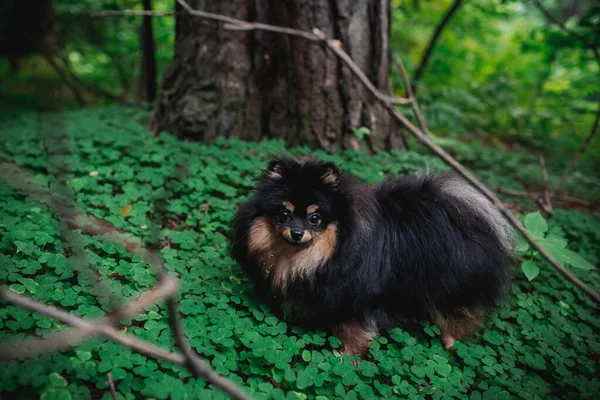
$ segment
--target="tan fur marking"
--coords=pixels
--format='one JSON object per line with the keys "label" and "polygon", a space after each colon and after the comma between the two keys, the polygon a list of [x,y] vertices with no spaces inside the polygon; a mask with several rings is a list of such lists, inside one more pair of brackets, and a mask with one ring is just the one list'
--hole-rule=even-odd
{"label": "tan fur marking", "polygon": [[269,177],[276,179],[282,178],[280,171],[276,170],[272,170],[268,172]]}
{"label": "tan fur marking", "polygon": [[317,211],[319,207],[318,205],[309,205],[306,210],[307,215],[311,214]]}
{"label": "tan fur marking", "polygon": [[337,183],[337,177],[333,172],[329,171],[321,177],[322,181],[327,184],[333,184]]}
{"label": "tan fur marking", "polygon": [[[327,262],[332,256],[336,246],[337,240],[337,224],[331,224],[322,232],[312,232],[312,239],[307,246],[298,248],[288,245],[286,251],[278,257],[278,261],[273,278],[274,282],[284,290],[288,280],[295,277],[308,277],[318,268]],[[304,235],[311,234],[307,230]]]}
{"label": "tan fur marking", "polygon": [[483,316],[480,312],[474,312],[462,307],[455,315],[444,315],[436,310],[432,311],[432,317],[435,323],[439,328],[441,332],[441,339],[444,345],[444,347],[448,352],[452,349],[456,341],[472,335],[479,324]]}
{"label": "tan fur marking", "polygon": [[341,325],[334,330],[334,335],[341,340],[344,346],[344,353],[354,355],[364,355],[368,348],[370,341],[375,338],[377,332],[366,328],[356,321],[351,321]]}
{"label": "tan fur marking", "polygon": [[264,265],[265,272],[281,290],[285,290],[288,280],[298,276],[307,277],[331,258],[336,247],[337,241],[337,224],[330,224],[323,232],[314,232],[306,231],[305,235],[312,238],[304,247],[293,246],[288,243],[280,236],[286,232],[278,232],[272,224],[264,217],[259,217],[253,223],[249,233],[248,248],[249,253],[256,255]]}
{"label": "tan fur marking", "polygon": [[287,227],[283,229],[282,234],[285,238],[291,239],[291,228]]}
{"label": "tan fur marking", "polygon": [[275,229],[265,217],[258,217],[253,223],[249,233],[248,249],[249,253],[254,254],[263,252],[272,246],[273,239],[276,235]]}
{"label": "tan fur marking", "polygon": [[295,206],[291,203],[287,201],[285,201],[281,204],[290,212],[293,213],[295,209]]}

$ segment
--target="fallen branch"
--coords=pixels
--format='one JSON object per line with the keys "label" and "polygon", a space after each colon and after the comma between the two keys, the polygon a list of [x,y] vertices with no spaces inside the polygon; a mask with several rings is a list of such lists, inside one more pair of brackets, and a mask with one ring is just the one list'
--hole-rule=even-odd
{"label": "fallen branch", "polygon": [[73,85],[68,78],[67,73],[63,69],[56,61],[54,58],[54,56],[46,53],[42,53],[44,58],[56,72],[59,76],[59,77],[63,82],[69,89],[75,98],[78,104],[81,106],[85,105],[85,102],[81,93],[78,88]]}
{"label": "fallen branch", "polygon": [[[112,326],[103,324],[97,324],[53,307],[30,299],[24,296],[16,294],[5,287],[0,287],[0,298],[4,300],[50,317],[86,333],[86,337],[103,336],[112,340],[124,346],[147,356],[157,358],[174,364],[185,365],[186,359],[182,354],[164,350],[157,347],[147,342],[122,333]],[[3,358],[21,358],[19,354],[20,349],[20,344],[16,344],[10,353],[1,353]],[[1,348],[4,352],[5,347]]]}
{"label": "fallen branch", "polygon": [[68,73],[72,80],[92,95],[105,98],[109,100],[124,103],[126,103],[123,98],[98,87],[88,82],[79,76],[73,69],[66,58],[61,58],[62,63],[65,65],[66,72]]}
{"label": "fallen branch", "polygon": [[[570,196],[564,195],[556,194],[552,196],[554,200],[559,202],[572,204],[587,208],[594,209],[600,208],[600,204],[599,204]],[[542,197],[543,193],[539,192],[524,192],[516,191],[500,187],[495,190],[501,194],[512,197],[538,199]]]}
{"label": "fallen branch", "polygon": [[539,152],[539,158],[540,168],[542,173],[542,177],[544,186],[544,197],[542,202],[542,206],[547,213],[550,214],[552,213],[552,206],[550,196],[550,191],[549,187],[548,180],[547,170],[546,170],[544,157],[542,152]]}
{"label": "fallen branch", "polygon": [[395,108],[393,104],[377,89],[343,49],[340,41],[328,39],[325,34],[316,28],[311,33],[295,29],[280,27],[259,23],[252,23],[225,16],[192,9],[185,0],[176,0],[180,5],[193,16],[226,23],[223,28],[237,30],[261,30],[280,33],[304,38],[311,41],[321,43],[331,50],[351,71],[374,97],[382,103],[394,119],[405,126],[411,134],[417,138],[420,142],[428,147],[440,158],[476,189],[491,201],[494,205],[525,238],[540,255],[544,258],[561,274],[570,282],[585,293],[600,306],[600,295],[590,288],[562,265],[540,245],[511,211],[507,209],[495,193],[480,181],[456,160]]}
{"label": "fallen branch", "polygon": [[140,16],[163,17],[172,17],[178,13],[171,12],[149,11],[143,10],[109,10],[103,11],[92,12],[87,15],[94,17],[100,17],[123,16]]}
{"label": "fallen branch", "polygon": [[108,372],[107,375],[107,380],[108,386],[110,390],[111,396],[113,400],[117,400],[116,390],[115,385],[110,372]]}
{"label": "fallen branch", "polygon": [[[36,357],[44,353],[51,351],[56,351],[75,346],[95,335],[101,334],[101,328],[105,326],[112,326],[122,319],[137,314],[158,301],[174,294],[178,287],[177,281],[170,277],[160,282],[156,287],[150,289],[144,293],[138,298],[108,316],[94,320],[88,321],[95,328],[91,329],[73,329],[62,332],[43,340],[33,338],[21,340],[17,343],[8,343],[0,346],[0,359],[23,359]],[[73,327],[77,326],[70,320],[65,320],[51,316]]]}
{"label": "fallen branch", "polygon": [[[322,42],[321,38],[314,34],[297,29],[281,27],[260,23],[250,22],[244,21],[218,14],[192,9],[186,2],[177,1],[189,14],[202,18],[225,23],[225,29],[241,31],[258,30],[267,31],[300,37],[313,42]],[[153,16],[158,17],[173,16],[177,13],[169,12],[163,12],[135,10],[122,10],[118,11],[101,11],[88,14],[93,17],[118,16]],[[381,100],[398,105],[404,105],[411,104],[413,100],[406,98],[400,98],[386,95],[375,89]]]}

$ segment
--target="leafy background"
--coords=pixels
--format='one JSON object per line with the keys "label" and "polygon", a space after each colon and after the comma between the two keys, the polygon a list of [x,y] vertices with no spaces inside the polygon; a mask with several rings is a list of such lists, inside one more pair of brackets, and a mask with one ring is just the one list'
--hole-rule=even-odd
{"label": "leafy background", "polygon": [[[531,0],[466,0],[442,34],[418,88],[419,101],[428,124],[435,135],[460,140],[474,140],[540,149],[549,154],[563,157],[574,154],[591,126],[598,104],[598,88],[600,84],[600,67],[591,54],[579,41],[547,22]],[[136,101],[141,61],[140,42],[141,18],[135,16],[90,18],[89,12],[104,10],[143,9],[140,0],[54,0],[60,32],[60,56],[84,81],[131,101]],[[454,0],[392,0],[392,21],[390,45],[393,54],[402,57],[410,76],[421,59],[432,32]],[[3,103],[16,102],[29,106],[36,104],[46,107],[56,107],[58,98],[61,104],[76,104],[56,73],[41,57],[33,55],[21,59],[19,72],[8,79],[0,79],[0,90],[6,98]],[[562,17],[561,10],[571,7],[580,11],[567,19],[567,27],[594,42],[600,27],[600,6],[596,0],[542,0],[543,5],[555,15]],[[173,18],[153,18],[159,82],[172,57],[175,37]],[[590,161],[599,169],[600,142],[594,141],[584,158]],[[395,94],[404,94],[398,69],[393,64],[391,77]],[[170,0],[152,0],[154,11],[172,11],[174,2]],[[0,59],[0,77],[8,77],[9,64],[6,60]]]}
{"label": "leafy background", "polygon": [[[161,252],[170,271],[182,281],[180,299],[185,331],[193,346],[219,372],[246,388],[254,397],[279,399],[388,398],[595,398],[600,391],[598,372],[600,318],[591,302],[552,271],[550,267],[521,243],[511,296],[491,315],[483,330],[448,353],[443,350],[437,328],[426,322],[396,328],[374,340],[364,360],[334,354],[341,342],[319,331],[306,331],[280,321],[253,296],[252,286],[228,253],[229,224],[238,203],[245,199],[266,156],[281,151],[282,142],[248,143],[236,140],[220,140],[210,147],[180,142],[168,135],[152,136],[141,124],[148,112],[135,108],[109,107],[59,113],[13,112],[0,116],[0,155],[35,172],[40,183],[52,182],[51,167],[42,155],[40,129],[63,128],[68,136],[67,182],[81,208],[149,241],[152,205],[156,199],[165,199],[167,212],[161,228]],[[105,340],[95,339],[73,350],[22,362],[5,362],[0,369],[0,393],[5,397],[59,399],[110,398],[105,375],[110,371],[123,398],[225,398],[219,391],[192,377],[185,369],[149,359]],[[92,319],[111,309],[110,299],[91,296],[91,282],[75,272],[73,255],[60,233],[60,225],[45,206],[1,184],[0,189],[0,263],[0,281],[16,292],[73,310],[75,314]],[[576,266],[597,265],[600,257],[600,225],[598,215],[559,209],[547,223],[538,213],[529,214],[523,219],[533,234],[563,243],[580,258]],[[73,239],[80,240],[113,292],[129,298],[149,288],[155,280],[145,264],[108,242],[73,231]],[[447,168],[436,158],[412,152],[382,153],[372,156],[358,150],[335,155],[315,154],[339,163],[366,182],[376,182],[392,175],[410,173],[427,166],[434,171]],[[498,149],[482,148],[462,159],[491,184],[510,184],[517,189],[539,183],[539,172],[527,154],[517,155],[533,166],[509,169],[513,154]],[[15,306],[5,305],[0,311],[0,340],[17,340],[27,335],[46,337],[64,328],[60,323]],[[174,348],[165,307],[159,303],[123,323],[123,331],[168,348]],[[598,291],[600,287],[597,270],[574,268],[575,273]],[[539,266],[539,276],[532,281],[520,270],[525,262]],[[288,149],[299,159],[314,154],[307,148]],[[175,174],[177,163],[185,165],[185,173]],[[488,152],[497,154],[491,161],[479,155]],[[525,202],[514,207],[534,208]]]}

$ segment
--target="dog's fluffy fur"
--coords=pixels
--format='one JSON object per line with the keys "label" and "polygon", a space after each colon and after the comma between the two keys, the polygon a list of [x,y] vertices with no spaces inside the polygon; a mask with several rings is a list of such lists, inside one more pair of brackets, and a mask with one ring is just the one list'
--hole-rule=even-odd
{"label": "dog's fluffy fur", "polygon": [[252,279],[261,299],[271,304],[280,316],[291,323],[332,332],[343,341],[347,353],[362,354],[378,331],[394,327],[400,318],[417,318],[430,317],[442,332],[442,340],[447,349],[474,329],[485,313],[502,296],[509,280],[509,261],[513,240],[511,228],[490,202],[457,176],[449,174],[436,176],[425,174],[392,179],[374,187],[362,186],[351,176],[343,173],[332,163],[315,160],[302,164],[288,158],[273,160],[260,177],[254,194],[238,211],[234,222],[233,254]]}

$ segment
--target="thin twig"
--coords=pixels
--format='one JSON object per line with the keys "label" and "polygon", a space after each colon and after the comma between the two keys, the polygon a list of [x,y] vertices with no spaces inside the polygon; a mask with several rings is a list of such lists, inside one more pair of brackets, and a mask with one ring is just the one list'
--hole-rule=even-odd
{"label": "thin twig", "polygon": [[421,112],[420,107],[416,98],[413,91],[412,86],[409,80],[405,69],[402,61],[399,56],[395,56],[394,59],[400,72],[401,76],[408,98],[411,102],[412,109],[414,114],[417,119],[419,126],[425,134],[429,135],[429,131],[424,118]]}
{"label": "thin twig", "polygon": [[412,84],[416,92],[418,88],[418,84],[424,73],[427,65],[430,59],[434,49],[445,28],[463,3],[463,0],[454,0],[453,4],[449,8],[440,22],[436,27],[430,39],[419,64],[416,69]]}
{"label": "thin twig", "polygon": [[327,39],[326,35],[315,27],[312,34],[301,30],[273,26],[265,24],[253,23],[215,14],[192,9],[185,0],[176,0],[180,5],[192,15],[202,18],[214,20],[226,23],[225,27],[247,30],[262,30],[286,34],[304,38],[308,40],[325,44],[351,71],[374,97],[378,99],[396,121],[404,125],[412,135],[416,137],[420,142],[428,147],[439,157],[477,190],[489,199],[492,203],[525,238],[540,255],[544,258],[571,283],[580,289],[598,304],[600,305],[600,295],[590,288],[562,265],[540,245],[511,211],[507,209],[495,193],[486,186],[449,154],[395,108],[377,88],[372,83],[344,50],[338,40]]}
{"label": "thin twig", "polygon": [[113,399],[113,400],[117,400],[117,397],[115,385],[110,372],[108,372],[107,375],[107,380],[108,386],[110,390],[111,395]]}
{"label": "thin twig", "polygon": [[103,97],[109,100],[123,103],[127,103],[123,98],[98,87],[88,82],[82,78],[74,71],[69,62],[67,58],[61,58],[62,62],[65,66],[66,71],[73,80],[84,89],[91,94],[97,97]]}
{"label": "thin twig", "polygon": [[540,12],[544,15],[548,22],[557,25],[565,32],[573,37],[577,39],[585,46],[592,51],[596,59],[600,64],[600,50],[594,43],[590,42],[583,36],[566,26],[564,22],[555,17],[537,0],[533,0],[533,2]]}
{"label": "thin twig", "polygon": [[[558,194],[554,194],[552,197],[555,202],[559,202],[571,204],[583,207],[592,209],[596,209],[600,208],[600,204],[588,201],[570,196]],[[500,187],[495,190],[501,194],[512,197],[526,198],[530,198],[534,200],[541,198],[543,194],[540,192],[524,192],[516,191]]]}
{"label": "thin twig", "polygon": [[[17,343],[7,343],[0,346],[0,359],[23,359],[36,357],[46,352],[60,350],[68,347],[72,347],[97,334],[97,330],[86,330],[74,328],[42,340],[35,338],[21,340]],[[158,301],[174,294],[179,286],[177,282],[174,278],[170,277],[158,283],[157,286],[145,292],[138,298],[125,305],[124,307],[114,312],[107,317],[103,317],[96,320],[87,321],[93,325],[99,327],[106,325],[112,325],[122,319],[136,314]],[[66,323],[71,326],[76,326],[68,321]]]}
{"label": "thin twig", "polygon": [[[166,304],[170,319],[172,331],[176,344],[186,359],[186,365],[194,376],[203,378],[208,382],[213,384],[236,399],[243,399],[247,398],[245,392],[236,385],[229,381],[220,378],[218,374],[212,370],[208,364],[201,360],[198,354],[189,344],[185,335],[184,330],[179,317],[179,311],[176,303],[173,297],[166,298]],[[163,197],[154,198],[153,205],[151,232],[151,241],[156,244],[160,241],[160,229],[167,214],[166,205],[168,200]],[[183,158],[181,156],[176,158],[176,162],[171,169],[164,181],[173,182],[177,185],[171,188],[174,192],[178,191],[188,171],[187,167],[188,163],[186,154],[182,154]],[[163,275],[167,273],[163,260],[159,253],[153,252],[153,258],[148,261],[155,264],[157,269],[161,270]]]}
{"label": "thin twig", "polygon": [[542,203],[544,210],[549,214],[551,214],[553,210],[550,197],[550,191],[549,187],[548,180],[547,170],[546,170],[544,157],[542,151],[539,154],[539,160],[542,176],[544,187],[544,200]]}
{"label": "thin twig", "polygon": [[[311,33],[301,30],[260,23],[244,21],[218,14],[193,9],[184,1],[176,1],[191,15],[205,19],[212,20],[225,23],[224,29],[239,31],[243,31],[260,30],[300,37],[313,42],[320,42],[324,40],[324,36],[320,36],[316,33]],[[96,17],[126,15],[149,16],[171,16],[176,13],[158,12],[153,12],[133,10],[123,10],[119,11],[106,11],[94,12],[89,15]],[[376,90],[378,97],[383,101],[389,102],[393,104],[402,105],[410,104],[412,100],[404,98],[399,98],[383,94]]]}
{"label": "thin twig", "polygon": [[204,378],[208,382],[214,385],[230,395],[235,399],[242,400],[249,399],[248,395],[234,383],[225,379],[211,369],[209,365],[198,357],[195,351],[188,345],[179,317],[176,303],[171,297],[167,301],[167,307],[169,311],[171,322],[176,343],[186,359],[186,365],[194,375]]}
{"label": "thin twig", "polygon": [[141,16],[164,17],[171,17],[177,14],[173,12],[150,11],[140,10],[109,10],[105,11],[100,11],[88,13],[90,17],[99,17],[122,16]]}
{"label": "thin twig", "polygon": [[[62,310],[57,309],[56,307],[47,305],[17,294],[4,287],[0,287],[0,298],[4,300],[50,317],[82,331],[88,332],[88,337],[100,335],[110,339],[141,354],[151,357],[160,359],[174,364],[185,365],[186,359],[182,354],[164,350],[147,342],[125,334],[110,325],[96,324]],[[16,354],[20,351],[19,344],[16,344],[12,354]],[[5,353],[0,353],[2,357],[6,357]],[[12,358],[20,358],[18,357],[9,357]]]}
{"label": "thin twig", "polygon": [[44,58],[56,72],[59,76],[59,77],[63,82],[69,89],[75,98],[78,104],[81,106],[85,105],[85,102],[81,93],[77,87],[72,84],[68,78],[67,74],[59,64],[58,64],[54,58],[54,56],[45,52],[42,54]]}

